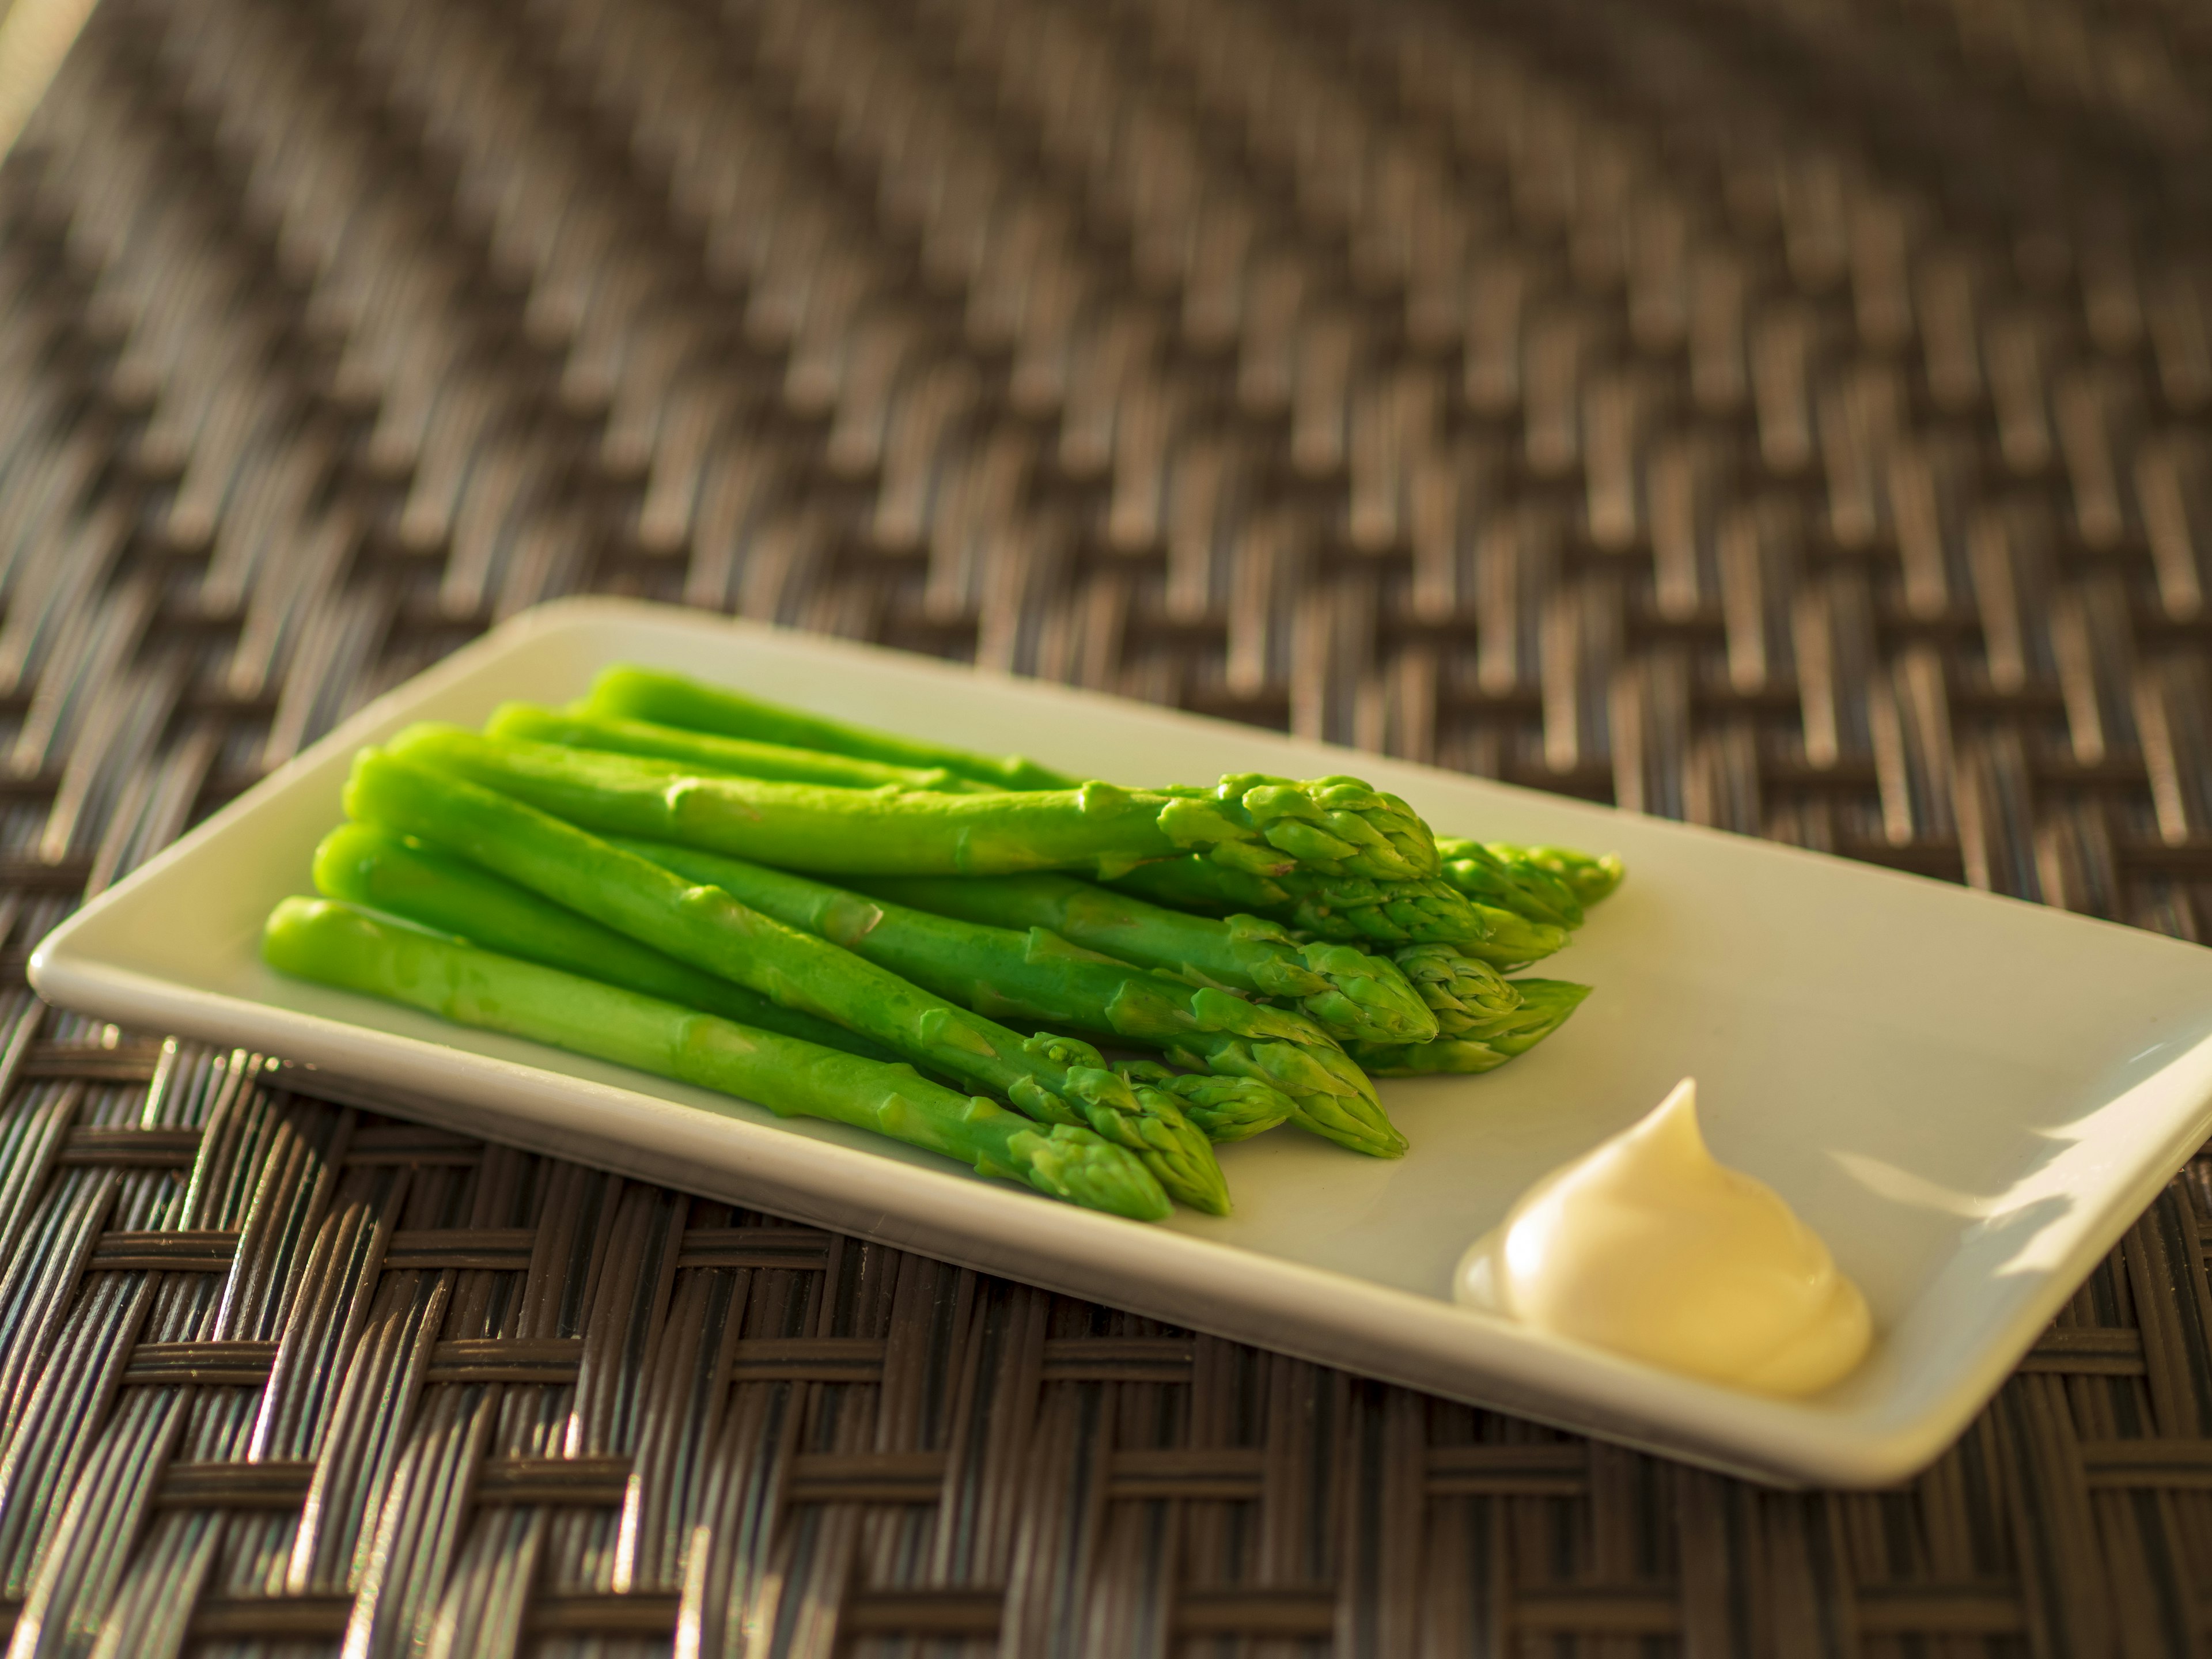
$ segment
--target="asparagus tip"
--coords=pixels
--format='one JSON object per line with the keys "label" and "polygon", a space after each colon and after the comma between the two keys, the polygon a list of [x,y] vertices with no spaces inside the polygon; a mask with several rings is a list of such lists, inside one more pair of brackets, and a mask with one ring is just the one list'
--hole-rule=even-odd
{"label": "asparagus tip", "polygon": [[1012,1146],[1024,1159],[1024,1173],[1031,1184],[1051,1196],[1138,1220],[1159,1220],[1171,1213],[1172,1204],[1158,1180],[1134,1154],[1105,1141],[1087,1129],[1056,1125],[1016,1135]]}

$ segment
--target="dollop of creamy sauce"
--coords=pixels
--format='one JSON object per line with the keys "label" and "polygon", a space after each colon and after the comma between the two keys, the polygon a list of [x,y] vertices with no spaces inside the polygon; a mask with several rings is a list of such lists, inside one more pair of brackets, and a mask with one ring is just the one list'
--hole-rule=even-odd
{"label": "dollop of creamy sauce", "polygon": [[1459,1302],[1696,1376],[1781,1396],[1817,1393],[1857,1366],[1871,1343],[1871,1320],[1863,1292],[1838,1268],[1827,1247],[1769,1186],[1714,1160],[1698,1128],[1693,1079],[1685,1079],[1644,1119],[1531,1186],[1498,1227],[1468,1249],[1454,1279]]}

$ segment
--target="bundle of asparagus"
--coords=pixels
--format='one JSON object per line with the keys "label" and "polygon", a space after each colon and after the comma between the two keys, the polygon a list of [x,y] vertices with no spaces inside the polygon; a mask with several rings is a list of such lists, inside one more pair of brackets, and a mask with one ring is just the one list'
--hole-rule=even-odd
{"label": "bundle of asparagus", "polygon": [[481,732],[422,725],[356,757],[342,824],[317,851],[317,900],[288,899],[269,920],[264,954],[279,969],[749,1097],[778,1114],[817,1116],[872,1129],[1085,1206],[1156,1219],[1176,1201],[1223,1214],[1230,1195],[1212,1147],[1289,1122],[1369,1156],[1406,1152],[1368,1076],[1474,1073],[1502,1065],[1557,1030],[1589,988],[1502,975],[1555,952],[1621,878],[1620,861],[1562,849],[1437,839],[1407,804],[1353,779],[1231,775],[1210,786],[1133,790],[830,721],[660,672],[617,666],[568,709],[507,705]]}
{"label": "bundle of asparagus", "polygon": [[964,1097],[904,1066],[887,1065],[476,947],[447,936],[394,924],[346,903],[294,897],[281,902],[264,932],[264,956],[279,970],[414,1006],[462,1024],[507,1032],[759,1102],[775,1113],[848,1122],[971,1164],[979,1172],[1018,1179],[1052,1196],[1141,1220],[1164,1218],[1171,1207],[1158,1183],[1128,1155],[1081,1127],[1038,1124],[981,1097]]}

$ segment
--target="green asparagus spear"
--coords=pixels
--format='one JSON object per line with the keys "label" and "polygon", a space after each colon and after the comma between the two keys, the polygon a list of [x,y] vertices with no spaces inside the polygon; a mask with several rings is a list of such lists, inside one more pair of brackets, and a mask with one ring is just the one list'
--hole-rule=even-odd
{"label": "green asparagus spear", "polygon": [[1078,945],[1206,985],[1294,1002],[1333,1036],[1346,1041],[1424,1042],[1437,1035],[1437,1020],[1395,963],[1340,944],[1297,942],[1280,925],[1246,915],[1221,920],[1173,910],[1066,876],[1039,873],[1002,877],[857,878],[854,884],[865,892],[940,915],[1008,929],[1045,928]]}
{"label": "green asparagus spear", "polygon": [[325,896],[395,915],[492,951],[580,975],[750,1025],[890,1064],[899,1060],[896,1052],[842,1026],[781,1006],[726,978],[702,972],[477,867],[366,824],[347,823],[332,831],[318,848],[313,866],[316,888]]}
{"label": "green asparagus spear", "polygon": [[933,914],[748,861],[665,843],[613,836],[611,844],[658,863],[690,880],[715,885],[746,906],[791,926],[817,933],[911,981],[993,1017],[1088,1029],[1104,1036],[1158,1048],[1192,1030],[1222,1030],[1235,1035],[1329,1045],[1328,1036],[1296,1012],[1256,1004],[1215,988],[1197,988],[1073,945],[1044,928],[1013,931]]}
{"label": "green asparagus spear", "polygon": [[491,736],[651,757],[708,771],[760,779],[862,789],[889,787],[927,792],[989,793],[988,787],[939,768],[906,768],[807,749],[792,748],[587,713],[562,712],[527,703],[510,702],[499,707],[483,729]]}
{"label": "green asparagus spear", "polygon": [[1439,839],[1443,878],[1471,899],[1506,909],[1532,922],[1574,929],[1584,921],[1585,905],[1579,889],[1586,889],[1601,897],[1618,884],[1623,869],[1618,856],[1596,857],[1554,848],[1524,848],[1504,843],[1485,843],[1458,838]]}
{"label": "green asparagus spear", "polygon": [[1435,849],[1425,825],[1403,803],[1348,778],[1297,783],[1248,775],[1227,776],[1205,797],[1128,791],[1096,781],[1069,791],[962,794],[844,789],[689,773],[669,762],[480,736],[457,727],[422,724],[394,738],[393,752],[498,789],[595,831],[644,836],[827,874],[987,874],[1051,868],[1121,869],[1200,848],[1207,859],[1266,874],[1307,866],[1385,874],[1434,874]]}
{"label": "green asparagus spear", "polygon": [[1564,882],[1585,909],[1600,902],[1618,888],[1625,876],[1625,865],[1617,854],[1592,855],[1572,849],[1549,846],[1529,846],[1493,842],[1486,844],[1493,854],[1513,864],[1543,870]]}
{"label": "green asparagus spear", "polygon": [[439,847],[691,965],[729,978],[785,1006],[843,1024],[940,1073],[989,1091],[1041,1121],[1118,1127],[1140,1110],[1128,1084],[1106,1069],[1096,1049],[1071,1037],[1042,1035],[1028,1038],[937,997],[834,945],[749,909],[717,888],[696,884],[520,801],[372,748],[357,755],[346,792],[346,810],[356,819]]}
{"label": "green asparagus spear", "polygon": [[1533,922],[1571,930],[1582,925],[1584,911],[1569,885],[1549,872],[1534,866],[1518,866],[1498,857],[1484,843],[1455,837],[1442,877],[1470,898],[1510,912]]}
{"label": "green asparagus spear", "polygon": [[1057,790],[1075,787],[1081,781],[1019,757],[987,757],[924,740],[909,739],[845,724],[672,674],[618,665],[599,673],[586,705],[593,713],[787,746],[819,750],[908,768],[938,769],[1006,790]]}
{"label": "green asparagus spear", "polygon": [[1472,1029],[1477,1034],[1443,1037],[1425,1045],[1357,1045],[1352,1052],[1362,1066],[1376,1075],[1471,1074],[1486,1072],[1528,1050],[1559,1028],[1589,994],[1591,988],[1571,982],[1542,979],[1524,979],[1510,982],[1522,999],[1520,1007],[1494,1021]]}
{"label": "green asparagus spear", "polygon": [[1482,961],[1504,971],[1516,971],[1558,951],[1569,942],[1570,935],[1562,928],[1526,920],[1511,913],[1477,903],[1475,907],[1486,930],[1479,937],[1452,942],[1462,955]]}
{"label": "green asparagus spear", "polygon": [[[1260,1009],[1218,990],[1198,992],[1066,945],[1048,933],[1016,934],[933,916],[780,871],[695,849],[623,839],[614,843],[693,881],[712,884],[754,910],[823,938],[929,991],[984,1016],[1084,1030],[1119,1041],[1158,1042],[1153,1032],[1179,1031],[1185,1023],[1226,1020],[1241,1030],[1281,1022],[1281,1011]],[[1227,1187],[1203,1133],[1189,1123],[1173,1093],[1130,1084],[1135,1110],[1123,1115],[1093,1109],[1085,1118],[1100,1134],[1137,1152],[1172,1196],[1215,1214],[1229,1211]]]}
{"label": "green asparagus spear", "polygon": [[1405,945],[1392,954],[1396,963],[1421,994],[1437,1021],[1440,1036],[1468,1036],[1475,1027],[1506,1015],[1520,1006],[1520,994],[1489,964],[1465,955],[1455,946],[1439,944]]}
{"label": "green asparagus spear", "polygon": [[[793,748],[879,761],[908,768],[939,768],[985,787],[1015,791],[1075,787],[1080,781],[1025,760],[988,757],[840,723],[663,672],[617,665],[603,672],[582,711],[628,718],[629,724],[679,727],[769,743],[787,753]],[[1471,896],[1538,923],[1571,929],[1580,924],[1582,910],[1607,896],[1622,879],[1623,866],[1616,855],[1595,856],[1568,848],[1479,842],[1452,837],[1447,858],[1474,861],[1478,870],[1463,872],[1457,883]],[[1443,940],[1452,937],[1402,913],[1419,896],[1397,894],[1384,903],[1400,913],[1328,935],[1346,939]],[[700,765],[713,764],[704,756],[672,745],[651,748],[559,736],[553,740],[690,759]],[[1372,898],[1339,896],[1331,908],[1372,906]],[[727,769],[757,776],[800,776],[731,765]],[[536,738],[551,733],[501,727],[500,735]],[[1329,904],[1330,896],[1316,894],[1299,898]]]}
{"label": "green asparagus spear", "polygon": [[1294,929],[1334,940],[1365,940],[1385,944],[1449,943],[1500,968],[1517,967],[1557,951],[1568,941],[1565,929],[1528,921],[1511,913],[1472,901],[1443,879],[1390,880],[1316,875],[1302,871],[1259,878],[1186,856],[1146,864],[1109,879],[1109,885],[1167,906],[1219,916],[1245,911],[1273,917]]}
{"label": "green asparagus spear", "polygon": [[[937,915],[717,854],[649,842],[622,841],[616,843],[695,881],[710,884],[754,909],[827,938],[901,976],[986,1015],[1070,1028],[1115,1041],[1201,1056],[1191,1065],[1283,1086],[1269,1071],[1297,1079],[1300,1087],[1285,1089],[1299,1124],[1361,1152],[1395,1157],[1404,1146],[1364,1079],[1322,1031],[1294,1012],[1255,1005],[1216,988],[1198,988],[1074,946],[1041,927],[1021,933]],[[1176,1171],[1154,1168],[1170,1192],[1180,1197]],[[1312,1052],[1303,1065],[1286,1051]]]}
{"label": "green asparagus spear", "polygon": [[1482,932],[1482,921],[1471,903],[1441,879],[1384,883],[1358,878],[1316,878],[1310,881],[1250,875],[1186,856],[1148,863],[1104,880],[1110,886],[1162,906],[1218,917],[1241,913],[1267,915],[1302,932],[1342,941],[1369,939],[1388,944],[1469,938]]}
{"label": "green asparagus spear", "polygon": [[1482,1040],[1511,1057],[1522,1054],[1554,1032],[1593,992],[1590,986],[1547,978],[1525,978],[1509,981],[1522,1000],[1519,1007],[1474,1028]]}
{"label": "green asparagus spear", "polygon": [[1233,1075],[1218,1075],[1203,1072],[1176,1073],[1156,1062],[1131,1060],[1116,1063],[1114,1069],[1139,1091],[1147,1087],[1164,1090],[1176,1098],[1188,1119],[1212,1142],[1220,1143],[1246,1139],[1277,1127],[1296,1109],[1288,1097],[1267,1084]]}
{"label": "green asparagus spear", "polygon": [[1188,1033],[1164,1050],[1169,1060],[1182,1066],[1265,1083],[1289,1097],[1295,1105],[1294,1121],[1313,1133],[1353,1151],[1382,1158],[1404,1156],[1407,1140],[1389,1121],[1367,1074],[1341,1048],[1254,1040],[1216,1031]]}
{"label": "green asparagus spear", "polygon": [[1481,1041],[1463,1036],[1441,1037],[1424,1045],[1356,1045],[1362,1066],[1378,1077],[1406,1077],[1431,1075],[1475,1075],[1504,1065],[1511,1056]]}
{"label": "green asparagus spear", "polygon": [[1038,1125],[984,1098],[960,1096],[902,1065],[886,1065],[463,944],[331,901],[288,897],[271,914],[264,933],[264,957],[279,971],[423,1009],[459,1024],[507,1033],[755,1101],[780,1116],[811,1116],[854,1125],[965,1162],[982,1174],[1020,1180],[1054,1197],[1142,1220],[1158,1219],[1170,1212],[1166,1194],[1137,1160],[1079,1127]]}

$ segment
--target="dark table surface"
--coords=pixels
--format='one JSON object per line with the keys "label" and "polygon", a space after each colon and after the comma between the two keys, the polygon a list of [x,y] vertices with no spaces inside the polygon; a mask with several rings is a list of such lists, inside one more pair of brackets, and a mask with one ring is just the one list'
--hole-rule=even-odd
{"label": "dark table surface", "polygon": [[2212,926],[2212,23],[2162,0],[1534,0],[1476,5],[1003,0],[108,0],[0,173],[0,1605],[18,1654],[513,1653],[2154,1656],[2204,1650],[2212,1623],[2212,1162],[2193,1164],[2092,1278],[1956,1451],[1893,1493],[1781,1494],[845,1238],[318,1099],[281,1066],[41,1011],[20,985],[30,941],[361,703],[520,607],[574,590],[644,594],[1062,679],[1844,854],[2198,939]]}

